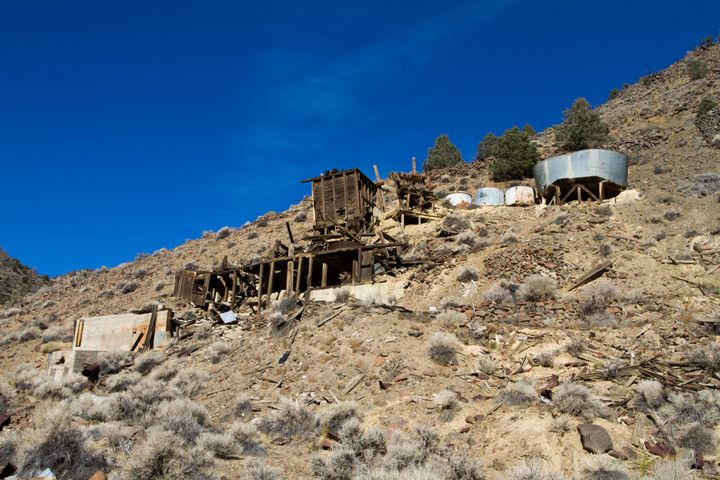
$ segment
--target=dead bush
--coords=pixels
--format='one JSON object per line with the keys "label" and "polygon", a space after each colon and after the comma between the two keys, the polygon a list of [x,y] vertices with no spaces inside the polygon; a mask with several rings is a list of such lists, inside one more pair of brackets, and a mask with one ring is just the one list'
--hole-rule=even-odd
{"label": "dead bush", "polygon": [[468,265],[460,268],[456,277],[458,281],[463,282],[476,281],[479,277],[479,272],[474,266]]}
{"label": "dead bush", "polygon": [[584,468],[584,473],[583,480],[629,480],[629,477],[620,462],[608,455],[597,455],[590,458],[587,462]]}
{"label": "dead bush", "polygon": [[[151,427],[147,432],[145,441],[136,445],[128,455],[124,455],[116,472],[118,480],[157,479],[174,479],[191,478],[195,480],[215,480],[213,459],[208,452],[200,448],[190,448],[177,435],[157,427]],[[89,475],[74,478],[87,478]]]}
{"label": "dead bush", "polygon": [[174,378],[177,374],[179,370],[179,365],[174,362],[172,363],[164,363],[153,369],[149,377],[149,378],[163,382],[168,382]]}
{"label": "dead bush", "polygon": [[482,296],[486,301],[499,304],[509,303],[513,303],[513,297],[512,292],[508,289],[504,283],[494,283],[482,293]]}
{"label": "dead bush", "polygon": [[602,280],[597,282],[594,286],[587,289],[581,294],[580,311],[581,316],[586,319],[594,315],[605,313],[606,308],[614,301],[620,297],[620,290],[608,281]]}
{"label": "dead bush", "polygon": [[290,295],[280,299],[272,302],[272,309],[274,312],[278,312],[286,314],[298,308],[299,300],[296,296]]}
{"label": "dead bush", "polygon": [[476,246],[478,241],[478,236],[474,232],[470,231],[466,231],[461,233],[455,237],[456,243],[459,245],[464,245],[468,247],[472,248]]}
{"label": "dead bush", "polygon": [[552,401],[556,408],[560,412],[590,420],[596,417],[604,417],[608,415],[608,410],[590,389],[578,383],[569,382],[561,384],[553,390]]}
{"label": "dead bush", "polygon": [[149,373],[154,369],[165,361],[165,357],[164,353],[150,350],[137,356],[134,363],[134,369],[141,374],[145,375]]}
{"label": "dead bush", "polygon": [[47,318],[34,318],[32,322],[32,326],[36,327],[41,330],[47,330],[49,327],[50,322],[49,322]]}
{"label": "dead bush", "polygon": [[606,242],[605,243],[601,243],[598,248],[598,252],[601,256],[606,257],[607,257],[612,254],[613,249],[611,244]]}
{"label": "dead bush", "polygon": [[487,375],[491,375],[497,370],[497,366],[490,356],[484,355],[478,358],[476,362],[476,369],[481,372]]}
{"label": "dead bush", "polygon": [[513,406],[522,405],[528,405],[537,401],[538,399],[538,394],[533,384],[525,381],[518,381],[507,385],[504,391],[503,391],[498,395],[497,400],[501,404]]}
{"label": "dead bush", "polygon": [[119,351],[109,351],[107,352],[102,352],[98,357],[98,361],[100,368],[101,374],[113,374],[118,372],[127,366],[132,362],[132,356],[131,352]]}
{"label": "dead bush", "polygon": [[710,372],[715,372],[720,371],[720,343],[713,342],[704,347],[697,347],[690,351],[687,357],[688,363],[696,367],[701,368]]}
{"label": "dead bush", "polygon": [[712,454],[715,450],[714,427],[720,423],[720,391],[707,389],[691,394],[673,393],[669,395],[667,404],[663,405],[660,410],[662,415],[667,418],[664,430],[673,445],[694,449],[705,454]]}
{"label": "dead bush", "polygon": [[215,364],[219,363],[231,350],[230,346],[225,342],[219,341],[212,344],[208,349],[209,354],[211,362]]}
{"label": "dead bush", "polygon": [[267,454],[261,443],[257,428],[253,424],[240,422],[236,422],[230,427],[229,431],[240,451],[244,455],[251,455],[258,456]]}
{"label": "dead bush", "polygon": [[121,372],[108,378],[105,384],[106,388],[109,392],[119,392],[124,391],[141,381],[142,375],[138,372]]}
{"label": "dead bush", "polygon": [[518,295],[523,299],[527,301],[543,301],[552,299],[555,297],[557,286],[557,282],[550,278],[535,274],[528,277],[518,290]]}
{"label": "dead bush", "polygon": [[178,389],[187,396],[191,397],[197,394],[203,389],[209,378],[207,373],[202,370],[195,368],[184,368],[176,374],[174,378],[171,380],[170,385]]}
{"label": "dead bush", "polygon": [[669,210],[668,210],[664,212],[663,217],[665,220],[669,221],[673,221],[680,217],[681,213],[677,211]]}
{"label": "dead bush", "polygon": [[640,480],[691,480],[695,478],[691,470],[687,466],[687,464],[680,459],[674,460],[661,460],[653,463],[652,472],[652,476],[645,476]]}
{"label": "dead bush", "polygon": [[544,466],[542,460],[536,457],[535,457],[522,461],[511,469],[510,474],[510,480],[563,480],[563,475],[557,472],[548,472]]}
{"label": "dead bush", "polygon": [[501,245],[507,245],[515,243],[517,243],[519,240],[517,236],[512,230],[513,229],[508,229],[503,235],[500,240]]}
{"label": "dead bush", "polygon": [[203,340],[209,338],[212,333],[212,325],[209,323],[200,323],[195,325],[193,332],[193,337],[199,340]]}
{"label": "dead bush", "polygon": [[18,436],[13,432],[9,432],[0,434],[0,465],[4,465],[10,463],[14,461],[18,446],[19,442]]}
{"label": "dead bush", "polygon": [[351,299],[351,294],[349,288],[344,287],[342,288],[335,289],[334,296],[334,303],[346,303]]}
{"label": "dead bush", "polygon": [[549,368],[554,366],[555,358],[557,355],[557,350],[548,350],[541,352],[533,357],[533,362],[541,366]]}
{"label": "dead bush", "polygon": [[353,450],[342,445],[333,449],[332,453],[327,457],[316,456],[311,459],[310,465],[310,469],[314,477],[320,480],[352,480],[354,477],[355,470],[360,461]]}
{"label": "dead bush", "polygon": [[351,419],[356,419],[360,420],[360,416],[358,412],[357,404],[354,402],[347,401],[343,402],[337,403],[331,405],[321,412],[318,418],[320,426],[333,436],[337,438],[339,437],[341,428],[345,422]]}
{"label": "dead bush", "polygon": [[234,412],[236,416],[243,417],[250,415],[252,411],[252,400],[250,396],[244,393],[242,393],[236,398],[235,403]]}
{"label": "dead bush", "polygon": [[617,378],[623,365],[622,363],[614,359],[610,359],[605,361],[600,369],[599,373],[602,378],[606,379],[610,379]]}
{"label": "dead bush", "polygon": [[233,436],[229,433],[204,432],[199,437],[197,441],[198,446],[204,450],[211,452],[216,458],[227,459],[237,458],[240,453],[240,451]]}
{"label": "dead bush", "polygon": [[39,328],[30,326],[24,329],[17,335],[17,340],[21,342],[25,342],[39,338],[41,335],[41,331]]}
{"label": "dead bush", "polygon": [[268,323],[270,330],[271,334],[277,336],[281,336],[286,334],[293,329],[296,323],[295,318],[291,319],[286,315],[280,312],[276,311],[269,314],[268,319]]}
{"label": "dead bush", "polygon": [[429,348],[428,352],[431,359],[437,363],[443,365],[450,365],[456,362],[456,355],[459,348],[459,343],[455,335],[447,333],[436,332],[431,335],[429,342]]}
{"label": "dead bush", "polygon": [[636,407],[642,410],[655,409],[659,408],[665,403],[663,388],[662,384],[655,380],[643,380],[636,386],[636,394],[634,402]]}
{"label": "dead bush", "polygon": [[117,286],[116,290],[122,294],[128,294],[135,291],[139,288],[139,284],[136,282],[120,282]]}
{"label": "dead bush", "polygon": [[189,443],[193,443],[196,439],[207,427],[209,415],[205,407],[186,398],[179,398],[173,400],[165,401],[160,403],[155,410],[151,424],[160,426],[166,430],[174,433]]}
{"label": "dead bush", "polygon": [[270,469],[266,466],[258,463],[250,463],[247,467],[247,475],[241,480],[280,480],[280,477],[275,470]]}
{"label": "dead bush", "polygon": [[156,282],[153,287],[154,291],[158,292],[162,291],[165,287],[166,286],[166,282],[161,280],[157,282]]}
{"label": "dead bush", "polygon": [[584,351],[584,346],[582,341],[578,339],[574,339],[565,347],[565,351],[571,355],[576,356]]}
{"label": "dead bush", "polygon": [[219,229],[216,236],[217,239],[224,239],[228,237],[232,232],[232,230],[229,226],[224,226]]}
{"label": "dead bush", "polygon": [[63,350],[69,347],[69,344],[67,343],[56,341],[45,343],[41,346],[40,351],[45,354],[51,353],[56,351]]}
{"label": "dead bush", "polygon": [[101,452],[94,448],[78,427],[72,423],[71,415],[65,407],[57,406],[49,409],[36,409],[35,429],[26,437],[20,453],[19,471],[22,477],[31,477],[48,468],[52,470],[56,477],[72,479],[86,479],[98,470],[105,470],[106,465]]}
{"label": "dead bush", "polygon": [[299,223],[305,222],[307,219],[307,214],[304,212],[298,212],[294,217],[294,222]]}
{"label": "dead bush", "polygon": [[258,237],[258,233],[255,231],[249,231],[247,235],[248,240],[252,240],[257,238]]}
{"label": "dead bush", "polygon": [[318,426],[318,422],[314,414],[304,406],[295,401],[287,399],[281,399],[275,411],[268,415],[259,418],[257,422],[257,427],[259,431],[268,434],[277,434],[289,437],[300,437],[304,438],[313,435]]}
{"label": "dead bush", "polygon": [[451,310],[448,310],[437,314],[436,318],[443,326],[450,327],[459,326],[463,325],[467,323],[467,319],[466,315],[460,312],[455,311]]}
{"label": "dead bush", "polygon": [[595,214],[608,217],[612,216],[613,214],[612,208],[608,205],[603,205],[596,207],[594,210]]}
{"label": "dead bush", "polygon": [[451,421],[459,407],[458,395],[454,392],[449,390],[443,390],[433,395],[433,400],[440,412],[440,417],[441,421],[446,422]]}
{"label": "dead bush", "polygon": [[455,214],[450,214],[443,218],[441,223],[441,227],[452,232],[460,233],[470,228],[470,223],[464,218]]}

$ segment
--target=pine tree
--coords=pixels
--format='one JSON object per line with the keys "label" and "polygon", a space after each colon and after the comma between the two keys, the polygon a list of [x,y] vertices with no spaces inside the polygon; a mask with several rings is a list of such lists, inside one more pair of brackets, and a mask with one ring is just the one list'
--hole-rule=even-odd
{"label": "pine tree", "polygon": [[563,112],[564,119],[563,123],[556,128],[555,140],[560,147],[568,151],[573,151],[591,148],[596,148],[601,146],[608,141],[609,135],[609,127],[601,119],[599,112],[591,110],[590,105],[585,98],[578,98],[573,103],[571,107]]}
{"label": "pine tree", "polygon": [[432,170],[462,164],[463,160],[460,152],[454,144],[449,139],[448,135],[442,134],[436,138],[434,146],[428,149],[428,155],[423,165],[423,168],[425,172]]}
{"label": "pine tree", "polygon": [[505,180],[520,179],[532,176],[532,169],[539,159],[539,154],[535,145],[531,140],[527,128],[525,128],[521,131],[517,126],[505,131],[496,144],[493,149],[495,159],[491,165],[490,169],[493,179],[500,181]]}
{"label": "pine tree", "polygon": [[476,156],[476,160],[482,160],[486,159],[495,155],[495,150],[497,146],[499,139],[494,133],[491,132],[486,134],[482,141],[478,144]]}

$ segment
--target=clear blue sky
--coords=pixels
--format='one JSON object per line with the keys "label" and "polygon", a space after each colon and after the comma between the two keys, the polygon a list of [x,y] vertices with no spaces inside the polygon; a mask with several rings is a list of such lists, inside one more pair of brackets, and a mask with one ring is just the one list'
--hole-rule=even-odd
{"label": "clear blue sky", "polygon": [[207,229],[240,225],[269,210],[281,211],[310,192],[300,181],[330,168],[359,167],[370,175],[375,162],[383,173],[408,168],[412,155],[422,161],[437,134],[447,133],[470,161],[483,134],[530,122],[538,131],[561,120],[561,111],[577,97],[586,96],[593,105],[605,100],[609,91],[678,60],[708,34],[718,35],[720,1],[568,1],[404,2],[341,2],[139,1],[7,0],[0,2],[0,152],[2,211],[0,246],[25,263],[49,275],[129,261],[135,254],[177,245]]}

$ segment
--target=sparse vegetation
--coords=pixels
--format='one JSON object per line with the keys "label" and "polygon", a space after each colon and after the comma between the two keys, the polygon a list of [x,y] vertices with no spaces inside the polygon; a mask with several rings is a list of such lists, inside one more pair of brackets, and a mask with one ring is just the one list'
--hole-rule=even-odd
{"label": "sparse vegetation", "polygon": [[305,222],[307,219],[307,214],[304,212],[299,212],[293,217],[294,222],[299,223]]}
{"label": "sparse vegetation", "polygon": [[708,68],[706,64],[702,61],[698,59],[692,59],[688,61],[686,66],[688,74],[692,80],[698,80],[704,78],[708,72]]}
{"label": "sparse vegetation", "polygon": [[467,219],[456,214],[449,214],[442,219],[441,225],[443,229],[449,230],[453,232],[459,233],[464,231],[470,228],[470,223]]}
{"label": "sparse vegetation", "polygon": [[521,462],[512,468],[509,474],[509,480],[563,480],[564,477],[559,473],[555,472],[550,472],[545,468],[541,459],[536,457]]}
{"label": "sparse vegetation", "polygon": [[561,384],[553,390],[553,403],[560,412],[590,420],[596,417],[605,417],[608,413],[607,409],[591,390],[585,386],[577,383],[568,382]]}
{"label": "sparse vegetation", "polygon": [[488,134],[478,146],[478,152],[483,154],[483,158],[494,157],[490,170],[493,179],[500,181],[526,178],[532,176],[532,169],[540,158],[537,148],[531,139],[534,134],[531,126],[528,130],[520,130],[517,126],[505,131],[501,137],[497,138],[492,134]]}
{"label": "sparse vegetation", "polygon": [[212,363],[215,364],[219,363],[225,356],[226,354],[230,352],[230,347],[225,341],[219,341],[212,344],[208,349],[209,356]]}
{"label": "sparse vegetation", "polygon": [[429,348],[428,352],[431,359],[437,363],[443,365],[449,365],[456,362],[456,355],[459,348],[459,343],[455,335],[447,333],[436,332],[431,335],[429,342]]}
{"label": "sparse vegetation", "polygon": [[535,274],[528,277],[518,290],[518,294],[523,300],[532,301],[541,301],[553,299],[555,297],[557,286],[557,282],[550,278],[540,275]]}
{"label": "sparse vegetation", "polygon": [[441,421],[446,422],[451,421],[459,406],[457,393],[449,390],[443,390],[433,395],[433,400],[440,412],[440,417]]}
{"label": "sparse vegetation", "polygon": [[263,417],[260,417],[257,423],[258,430],[264,433],[271,434],[277,434],[289,437],[298,437],[305,438],[313,434],[318,426],[318,421],[313,413],[304,406],[300,405],[297,401],[293,401],[288,399],[281,399],[275,411]]}
{"label": "sparse vegetation", "polygon": [[452,143],[447,134],[442,134],[436,138],[434,146],[428,149],[428,155],[423,165],[423,169],[426,173],[431,170],[449,167],[463,164],[464,162],[460,153],[456,146]]}
{"label": "sparse vegetation", "polygon": [[216,238],[219,239],[224,239],[228,237],[229,237],[233,230],[229,227],[228,226],[224,226],[217,231]]}
{"label": "sparse vegetation", "polygon": [[704,347],[697,347],[691,350],[688,355],[688,363],[699,368],[706,370],[711,373],[720,371],[720,343],[711,343]]}
{"label": "sparse vegetation", "polygon": [[515,406],[522,405],[527,405],[538,400],[538,395],[533,384],[522,380],[507,385],[505,389],[497,396],[497,401],[505,405]]}
{"label": "sparse vegetation", "polygon": [[161,352],[154,351],[150,350],[139,355],[135,360],[134,365],[134,369],[138,372],[144,375],[149,373],[158,366],[163,363],[165,359],[165,355]]}
{"label": "sparse vegetation", "polygon": [[467,265],[460,268],[456,277],[458,281],[463,282],[476,281],[479,277],[479,272],[473,265]]}
{"label": "sparse vegetation", "polygon": [[102,374],[112,374],[118,372],[129,365],[132,361],[132,355],[130,352],[116,351],[110,351],[106,352],[102,352],[97,359],[100,366],[100,370]]}
{"label": "sparse vegetation", "polygon": [[482,293],[482,297],[487,301],[494,303],[500,304],[507,303],[512,303],[514,299],[511,291],[507,288],[506,283],[500,282],[493,284],[489,287]]}
{"label": "sparse vegetation", "polygon": [[619,461],[607,455],[595,455],[585,464],[583,480],[630,480],[624,468]]}
{"label": "sparse vegetation", "polygon": [[487,375],[491,375],[497,370],[497,366],[490,356],[484,355],[477,358],[476,364],[476,369],[481,372]]}
{"label": "sparse vegetation", "polygon": [[451,327],[463,325],[468,321],[467,317],[463,313],[451,310],[440,312],[436,317],[439,323],[446,327]]}
{"label": "sparse vegetation", "polygon": [[553,367],[555,362],[555,358],[557,355],[557,350],[546,350],[534,356],[533,361],[537,364],[544,367],[548,368]]}

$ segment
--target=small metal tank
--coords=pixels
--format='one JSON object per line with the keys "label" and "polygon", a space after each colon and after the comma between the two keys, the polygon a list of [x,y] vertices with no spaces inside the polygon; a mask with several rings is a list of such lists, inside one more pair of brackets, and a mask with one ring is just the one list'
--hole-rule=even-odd
{"label": "small metal tank", "polygon": [[535,204],[535,191],[533,187],[527,186],[515,186],[507,188],[504,193],[505,197],[505,205],[511,206],[516,205],[526,206]]}
{"label": "small metal tank", "polygon": [[444,200],[454,207],[463,208],[469,207],[472,202],[472,197],[469,193],[465,192],[454,192],[445,196]]}
{"label": "small metal tank", "polygon": [[481,188],[476,191],[475,199],[474,204],[479,206],[484,205],[504,205],[504,194],[502,190],[498,188],[490,187],[484,187],[486,188]]}

